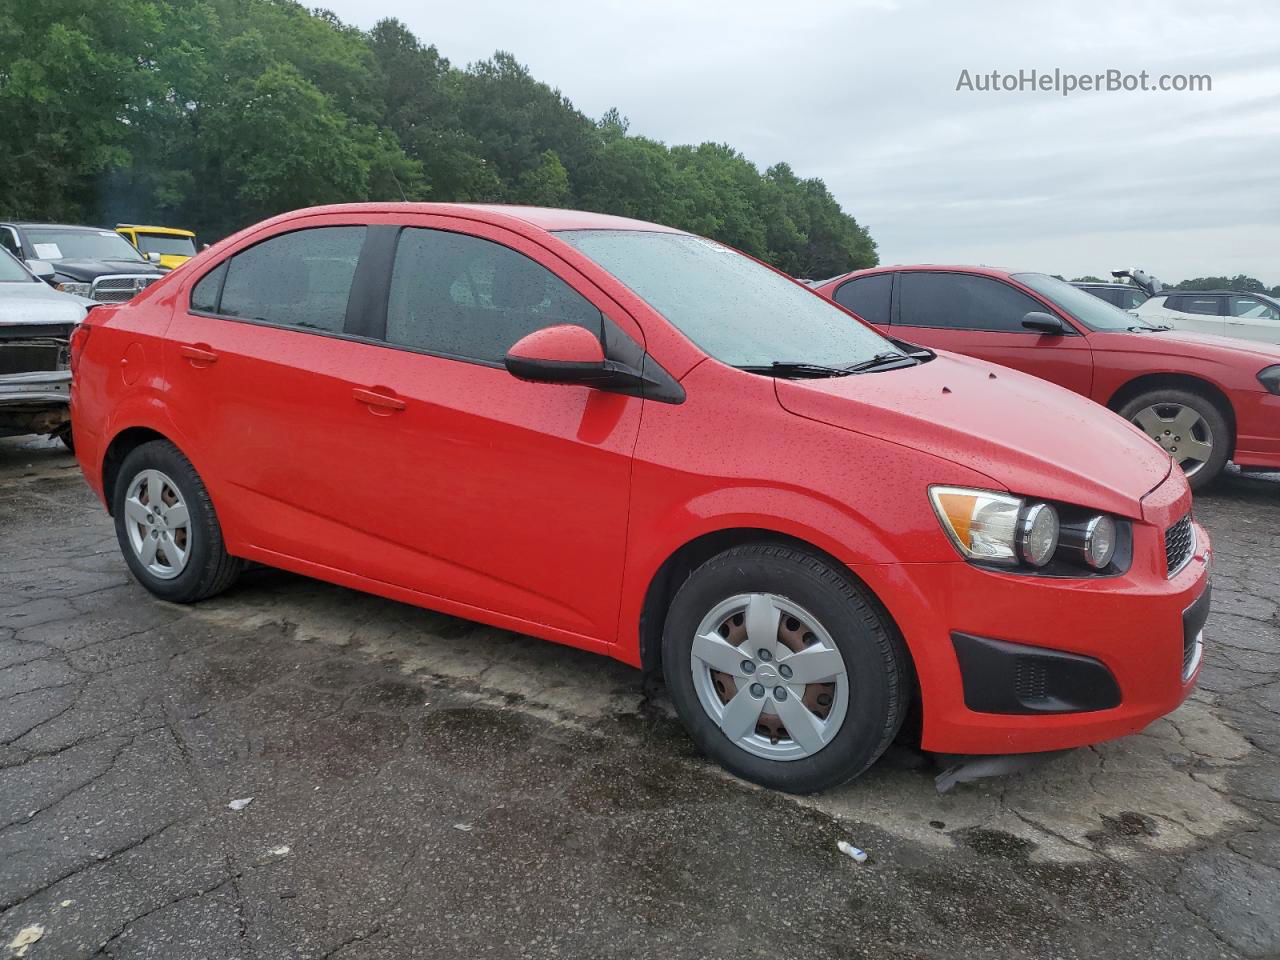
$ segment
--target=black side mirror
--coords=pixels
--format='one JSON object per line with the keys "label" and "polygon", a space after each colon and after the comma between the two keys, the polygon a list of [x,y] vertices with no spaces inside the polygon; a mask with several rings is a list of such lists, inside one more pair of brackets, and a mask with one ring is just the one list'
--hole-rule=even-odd
{"label": "black side mirror", "polygon": [[1034,311],[1026,313],[1022,320],[1023,327],[1043,334],[1061,336],[1066,333],[1066,328],[1061,319],[1048,313],[1039,311]]}

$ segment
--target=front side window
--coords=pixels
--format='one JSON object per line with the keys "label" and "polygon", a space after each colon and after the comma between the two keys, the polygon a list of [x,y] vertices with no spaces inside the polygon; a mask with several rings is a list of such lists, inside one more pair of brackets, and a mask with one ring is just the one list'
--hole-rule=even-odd
{"label": "front side window", "polygon": [[[215,313],[229,317],[334,333],[343,332],[352,283],[366,231],[364,226],[314,227],[278,235],[236,254],[230,259]],[[206,300],[208,291],[199,291]]]}
{"label": "front side window", "polygon": [[1147,297],[1145,293],[1139,289],[1123,290],[1125,296],[1120,306],[1127,310],[1136,308],[1146,301]]}
{"label": "front side window", "polygon": [[1013,279],[1034,291],[1089,329],[1096,331],[1122,331],[1134,328],[1153,329],[1150,325],[1128,313],[1069,283],[1046,274],[1036,273],[1020,273],[1012,275]]}
{"label": "front side window", "polygon": [[18,243],[16,234],[10,228],[4,227],[0,229],[0,244],[7,250],[16,256],[21,257],[21,249]]}
{"label": "front side window", "polygon": [[80,259],[118,260],[135,262],[145,260],[130,243],[114,231],[86,230],[65,230],[31,227],[26,229],[27,240],[34,252],[36,259],[47,260]]}
{"label": "front side window", "polygon": [[686,234],[639,230],[571,230],[556,234],[627,286],[706,353],[726,364],[743,367],[768,367],[775,362],[820,364],[835,367],[849,366],[895,350],[892,344],[871,329],[857,322],[821,295],[716,242]]}
{"label": "front side window", "polygon": [[887,325],[890,321],[890,308],[892,285],[892,273],[882,273],[856,278],[841,285],[835,292],[835,300],[868,322],[874,324]]}
{"label": "front side window", "polygon": [[598,309],[545,267],[509,248],[486,239],[434,229],[406,228],[399,237],[388,299],[386,342],[459,359],[501,364],[509,348],[526,335],[549,326],[568,323],[581,326],[600,336],[603,317]]}
{"label": "front side window", "polygon": [[[970,274],[939,273],[908,271],[900,275],[899,312],[898,322],[903,325],[994,332],[1030,333],[1021,323],[1028,312],[1044,312],[1044,307],[1029,296],[994,278]],[[1083,297],[1102,303],[1090,294],[1071,287]]]}
{"label": "front side window", "polygon": [[21,264],[11,256],[6,253],[0,252],[0,282],[10,283],[17,282],[30,283],[33,278]]}
{"label": "front side window", "polygon": [[1253,297],[1241,296],[1232,296],[1230,304],[1230,315],[1241,318],[1275,320],[1280,319],[1280,312],[1273,306]]}

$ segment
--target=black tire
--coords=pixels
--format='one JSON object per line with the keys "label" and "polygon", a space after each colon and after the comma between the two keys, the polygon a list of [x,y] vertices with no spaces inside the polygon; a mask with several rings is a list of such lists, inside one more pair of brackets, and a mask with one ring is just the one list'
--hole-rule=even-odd
{"label": "black tire", "polygon": [[[667,613],[663,641],[663,666],[666,685],[682,722],[701,751],[741,778],[789,793],[812,793],[854,779],[876,761],[893,740],[908,712],[910,684],[909,656],[887,616],[848,576],[814,555],[781,544],[757,543],[732,548],[703,563],[679,589]],[[734,744],[699,702],[690,665],[693,638],[702,619],[720,602],[738,594],[758,592],[783,596],[812,613],[831,636],[844,659],[849,685],[849,704],[842,726],[826,746],[804,758],[784,760],[762,758]]]}
{"label": "black tire", "polygon": [[[115,479],[112,505],[118,541],[123,555],[134,577],[157,597],[176,603],[191,603],[216,595],[231,586],[243,568],[245,562],[226,553],[220,526],[208,492],[193,466],[177,447],[168,441],[156,440],[138,446],[126,456]],[[148,469],[158,470],[172,479],[188,509],[192,543],[190,556],[183,571],[171,580],[152,575],[135,552],[127,532],[125,501],[130,484],[139,473]]]}
{"label": "black tire", "polygon": [[1204,419],[1212,435],[1212,451],[1208,459],[1188,480],[1192,490],[1197,492],[1204,489],[1214,482],[1222,472],[1227,462],[1232,441],[1232,435],[1227,417],[1216,403],[1203,394],[1184,389],[1160,389],[1143,393],[1124,404],[1118,414],[1143,429],[1134,417],[1148,407],[1166,404],[1175,404],[1191,408]]}

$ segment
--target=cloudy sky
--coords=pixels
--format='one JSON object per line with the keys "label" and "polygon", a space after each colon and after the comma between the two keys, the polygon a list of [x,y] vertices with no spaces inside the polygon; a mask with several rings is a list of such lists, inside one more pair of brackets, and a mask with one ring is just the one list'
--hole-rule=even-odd
{"label": "cloudy sky", "polygon": [[[326,0],[342,19],[366,28],[384,16],[396,16],[458,66],[507,49],[591,117],[617,105],[635,132],[671,143],[727,141],[762,168],[784,159],[801,175],[822,177],[842,205],[872,231],[884,263],[983,263],[1075,275],[1139,266],[1170,282],[1190,276],[1247,273],[1280,285],[1280,3],[1270,0],[1083,2],[1053,5],[994,0],[958,4],[917,0],[847,0],[840,2],[730,0],[574,0],[540,3],[495,0],[443,3],[418,0]],[[962,69],[972,74],[1056,69],[1077,73],[1211,74],[1212,92],[957,92]]]}

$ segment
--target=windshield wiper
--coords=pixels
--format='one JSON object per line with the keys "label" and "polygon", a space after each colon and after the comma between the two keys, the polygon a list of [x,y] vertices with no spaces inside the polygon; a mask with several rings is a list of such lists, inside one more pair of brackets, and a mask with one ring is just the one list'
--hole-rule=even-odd
{"label": "windshield wiper", "polygon": [[877,369],[885,369],[899,366],[914,365],[918,364],[921,360],[902,352],[897,351],[881,352],[870,359],[852,365],[846,368],[848,372],[853,373],[866,372]]}
{"label": "windshield wiper", "polygon": [[738,367],[744,371],[785,377],[790,376],[815,377],[846,376],[850,371],[848,369],[801,361],[774,361],[766,365],[746,365]]}
{"label": "windshield wiper", "polygon": [[1134,325],[1127,328],[1130,332],[1160,332],[1172,330],[1173,328],[1167,325]]}

